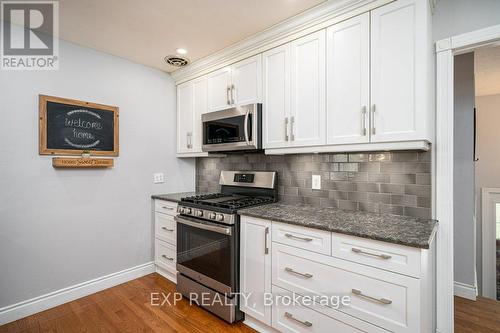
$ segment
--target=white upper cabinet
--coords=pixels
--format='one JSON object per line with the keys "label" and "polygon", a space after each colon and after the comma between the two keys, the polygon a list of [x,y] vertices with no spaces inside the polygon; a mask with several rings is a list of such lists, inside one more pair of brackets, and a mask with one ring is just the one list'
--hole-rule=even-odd
{"label": "white upper cabinet", "polygon": [[325,85],[325,74],[326,70],[325,59],[325,30],[322,30],[291,42],[291,105],[290,128],[290,141],[293,146],[308,146],[325,144],[326,140]]}
{"label": "white upper cabinet", "polygon": [[370,19],[369,12],[327,28],[327,85],[327,144],[338,144],[361,143],[369,142],[369,116],[368,112],[370,103],[369,97],[370,89],[369,83],[370,75]]}
{"label": "white upper cabinet", "polygon": [[177,153],[187,153],[192,152],[192,139],[194,119],[193,110],[193,87],[192,82],[187,82],[177,86]]}
{"label": "white upper cabinet", "polygon": [[202,114],[207,113],[208,109],[207,79],[208,78],[204,77],[193,80],[193,110],[194,120],[193,125],[192,148],[194,152],[201,152],[203,135],[201,118]]}
{"label": "white upper cabinet", "polygon": [[231,92],[231,67],[226,67],[209,74],[207,78],[208,94],[208,106],[209,112],[216,111],[228,108],[232,104],[230,96]]}
{"label": "white upper cabinet", "polygon": [[232,65],[216,71],[208,75],[208,108],[210,112],[221,110],[237,105],[256,103],[261,101],[262,81],[262,71],[261,54],[248,58]]}
{"label": "white upper cabinet", "polygon": [[263,138],[264,148],[276,148],[288,146],[289,142],[289,131],[290,95],[290,44],[286,44],[263,53],[263,129]]}
{"label": "white upper cabinet", "polygon": [[371,11],[371,43],[372,47],[371,72],[371,138],[373,142],[405,141],[427,139],[429,106],[427,90],[431,83],[428,73],[428,45],[426,25],[426,1],[399,0]]}

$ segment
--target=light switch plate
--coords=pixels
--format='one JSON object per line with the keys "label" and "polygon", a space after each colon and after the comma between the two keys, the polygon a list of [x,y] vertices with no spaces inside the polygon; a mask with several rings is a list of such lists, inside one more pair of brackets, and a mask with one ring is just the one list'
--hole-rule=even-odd
{"label": "light switch plate", "polygon": [[312,189],[316,189],[317,190],[321,189],[321,175],[312,175]]}
{"label": "light switch plate", "polygon": [[160,183],[164,183],[164,173],[154,173],[153,177],[153,181],[155,184]]}

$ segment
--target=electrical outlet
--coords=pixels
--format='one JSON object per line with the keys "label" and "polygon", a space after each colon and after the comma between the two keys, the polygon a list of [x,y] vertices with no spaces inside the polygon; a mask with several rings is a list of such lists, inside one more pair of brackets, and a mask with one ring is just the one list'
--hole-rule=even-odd
{"label": "electrical outlet", "polygon": [[321,189],[321,175],[312,175],[312,189],[316,189],[317,190]]}
{"label": "electrical outlet", "polygon": [[154,173],[153,177],[153,181],[155,184],[160,183],[164,183],[164,174],[162,173]]}

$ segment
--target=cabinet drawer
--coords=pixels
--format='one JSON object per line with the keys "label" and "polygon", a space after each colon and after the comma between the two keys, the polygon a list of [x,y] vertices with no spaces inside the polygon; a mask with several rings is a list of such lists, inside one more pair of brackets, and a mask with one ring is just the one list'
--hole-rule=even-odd
{"label": "cabinet drawer", "polygon": [[155,237],[174,245],[176,244],[176,223],[173,217],[170,215],[165,214],[156,212],[155,215]]}
{"label": "cabinet drawer", "polygon": [[421,259],[421,253],[419,249],[393,244],[344,235],[332,233],[332,256],[383,269],[415,277],[420,277]]}
{"label": "cabinet drawer", "polygon": [[307,250],[329,255],[331,254],[331,232],[287,224],[274,222],[272,224],[272,241],[300,248]]}
{"label": "cabinet drawer", "polygon": [[[273,307],[273,313],[272,318],[273,320],[272,327],[284,333],[291,332],[307,332],[316,333],[331,332],[354,333],[364,332],[375,333],[383,333],[387,331],[371,325],[362,321],[353,318],[347,315],[337,312],[334,318],[301,304],[308,304],[299,296],[295,293],[295,297],[298,301],[297,304],[288,304],[287,299],[293,299],[294,295],[293,293],[273,285],[272,292],[277,301]],[[284,297],[281,302],[276,296]]]}
{"label": "cabinet drawer", "polygon": [[274,285],[302,294],[331,295],[351,295],[351,302],[349,306],[340,307],[339,311],[394,332],[419,332],[419,315],[420,307],[419,280],[417,279],[361,265],[344,260],[326,256],[278,244],[273,244],[272,281]]}
{"label": "cabinet drawer", "polygon": [[155,264],[169,271],[174,274],[176,273],[176,247],[161,240],[157,239],[155,241]]}
{"label": "cabinet drawer", "polygon": [[158,212],[174,216],[177,215],[176,208],[177,210],[177,203],[163,200],[155,200],[155,211]]}

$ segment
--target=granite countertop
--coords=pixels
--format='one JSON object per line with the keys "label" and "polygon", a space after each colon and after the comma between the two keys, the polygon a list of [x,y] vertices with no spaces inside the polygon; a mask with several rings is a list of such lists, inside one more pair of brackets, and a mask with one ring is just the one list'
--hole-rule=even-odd
{"label": "granite countertop", "polygon": [[325,230],[355,236],[424,249],[428,249],[433,239],[437,226],[437,221],[433,220],[388,214],[382,214],[357,211],[350,211],[331,208],[323,208],[306,205],[291,205],[275,203],[238,210],[238,214],[242,215],[260,218],[307,227]]}
{"label": "granite countertop", "polygon": [[196,195],[198,194],[195,192],[179,192],[181,193],[177,193],[161,194],[151,195],[151,198],[154,199],[167,200],[165,201],[177,202],[177,203],[181,201],[181,198]]}

